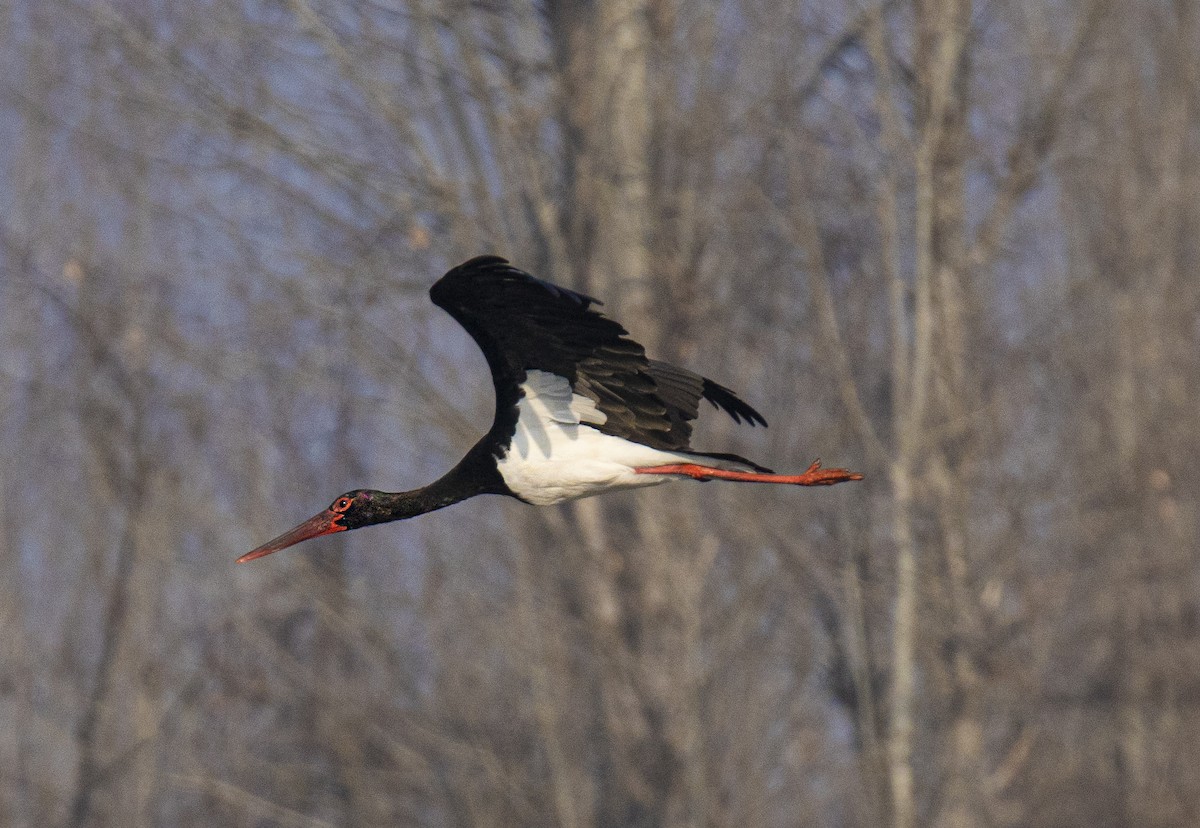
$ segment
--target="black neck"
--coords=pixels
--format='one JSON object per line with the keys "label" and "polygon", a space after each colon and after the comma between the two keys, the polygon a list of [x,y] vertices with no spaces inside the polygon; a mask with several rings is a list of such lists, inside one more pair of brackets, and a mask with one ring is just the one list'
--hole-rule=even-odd
{"label": "black neck", "polygon": [[369,500],[354,518],[355,526],[350,526],[351,520],[346,520],[349,528],[405,519],[441,509],[480,494],[510,494],[498,472],[494,458],[484,449],[482,440],[449,472],[425,487],[405,492],[371,491]]}
{"label": "black neck", "polygon": [[379,492],[374,496],[381,518],[375,523],[409,518],[447,507],[480,493],[460,484],[460,479],[450,479],[447,475],[424,487],[406,492]]}

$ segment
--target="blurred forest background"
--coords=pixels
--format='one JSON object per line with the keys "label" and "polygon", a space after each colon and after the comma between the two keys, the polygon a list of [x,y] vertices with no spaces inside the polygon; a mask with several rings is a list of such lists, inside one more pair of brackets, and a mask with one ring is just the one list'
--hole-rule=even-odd
{"label": "blurred forest background", "polygon": [[[0,824],[7,826],[1187,826],[1200,824],[1200,278],[1200,8],[1188,0],[597,0],[593,2],[0,0]],[[355,486],[414,488],[446,470],[491,422],[492,396],[482,355],[425,292],[447,267],[483,251],[503,254],[534,273],[595,294],[652,352],[735,386],[774,424],[764,432],[706,416],[695,443],[800,471],[816,456],[869,474],[866,483],[816,490],[690,483],[541,510],[487,497],[424,518],[315,542],[245,567],[232,560]]]}

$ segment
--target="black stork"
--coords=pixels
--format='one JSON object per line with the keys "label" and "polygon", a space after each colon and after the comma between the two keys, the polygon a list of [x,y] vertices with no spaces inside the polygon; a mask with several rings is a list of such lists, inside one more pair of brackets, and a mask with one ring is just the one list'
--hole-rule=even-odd
{"label": "black stork", "polygon": [[799,485],[831,485],[863,478],[845,469],[822,469],[818,459],[801,475],[781,475],[737,455],[695,451],[690,448],[691,423],[703,398],[738,421],[766,426],[765,418],[727,388],[690,371],[650,359],[621,325],[592,309],[598,300],[532,277],[498,256],[477,256],[450,271],[430,288],[431,300],[461,324],[481,348],[492,374],[496,403],[494,423],[484,437],[443,477],[420,489],[396,493],[359,489],[342,494],[325,510],[291,530],[237,559],[242,564],[314,537],[417,516],[483,494],[506,495],[533,505],[548,505],[613,490],[652,486],[683,478]]}

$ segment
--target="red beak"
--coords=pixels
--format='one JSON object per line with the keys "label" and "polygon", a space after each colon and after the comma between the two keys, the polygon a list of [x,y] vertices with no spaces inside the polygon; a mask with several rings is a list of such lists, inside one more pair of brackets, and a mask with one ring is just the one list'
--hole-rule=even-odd
{"label": "red beak", "polygon": [[236,563],[244,563],[273,553],[309,539],[340,531],[344,531],[348,528],[336,522],[344,515],[330,510],[325,510],[280,536],[238,558]]}

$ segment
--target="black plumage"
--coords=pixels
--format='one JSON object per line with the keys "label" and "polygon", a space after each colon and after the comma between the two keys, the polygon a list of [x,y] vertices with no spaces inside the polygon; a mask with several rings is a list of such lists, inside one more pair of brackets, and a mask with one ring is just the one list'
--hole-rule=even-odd
{"label": "black plumage", "polygon": [[[496,395],[496,419],[490,439],[506,443],[515,428],[521,384],[532,369],[566,377],[575,393],[593,400],[607,421],[592,426],[601,432],[667,451],[690,451],[691,423],[698,415],[701,398],[729,414],[737,422],[766,425],[764,417],[730,390],[694,372],[647,358],[642,346],[630,338],[622,326],[591,307],[602,304],[596,299],[535,278],[497,256],[479,256],[451,270],[430,289],[431,300],[457,320],[478,343],[492,372]],[[734,460],[762,469],[732,454],[703,455]]]}

